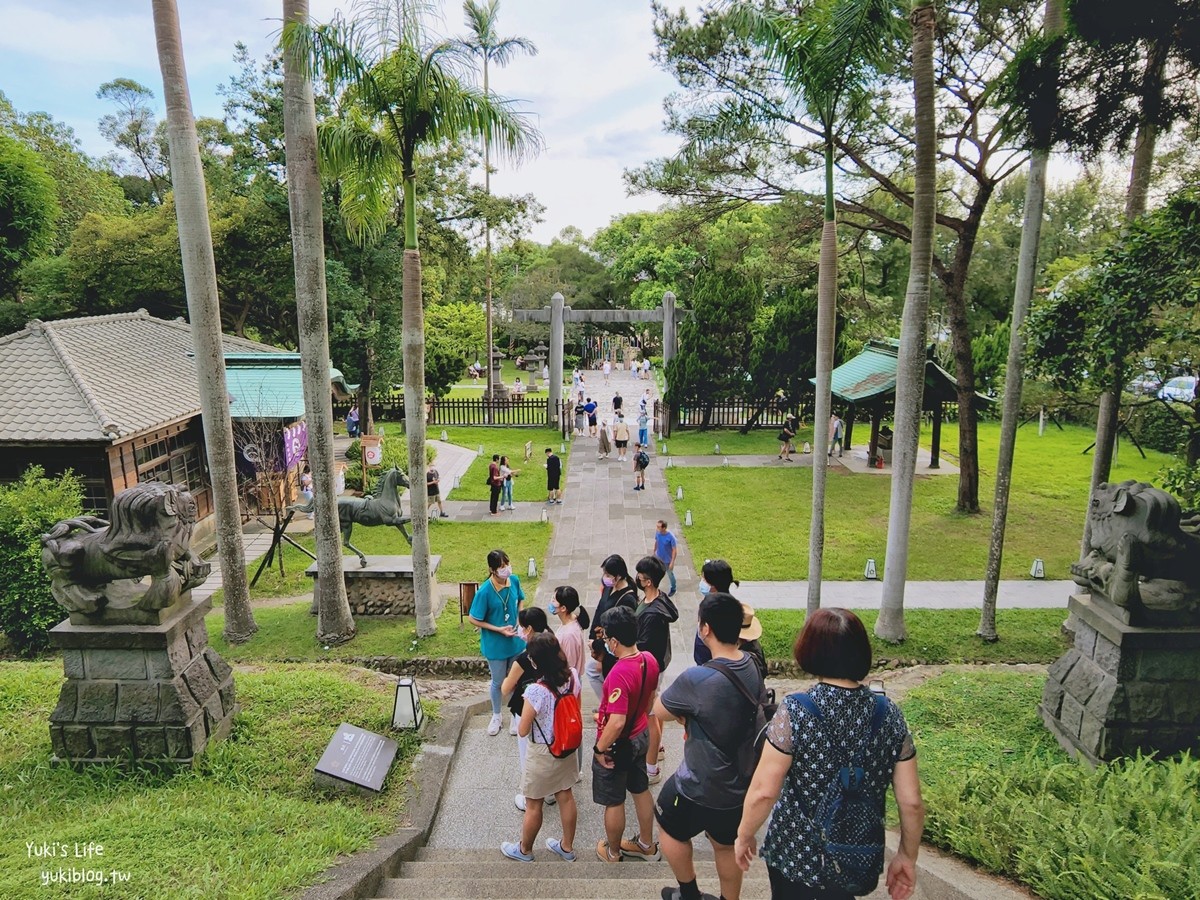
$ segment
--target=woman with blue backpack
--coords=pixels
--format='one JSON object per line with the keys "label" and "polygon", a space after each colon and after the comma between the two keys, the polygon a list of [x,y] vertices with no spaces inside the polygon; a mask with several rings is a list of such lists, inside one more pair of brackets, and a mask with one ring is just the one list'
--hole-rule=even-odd
{"label": "woman with blue backpack", "polygon": [[844,900],[874,892],[884,866],[884,800],[889,782],[893,787],[900,818],[900,845],[887,871],[886,884],[892,900],[905,900],[912,895],[925,812],[921,796],[914,744],[900,709],[890,700],[862,683],[872,665],[870,642],[862,622],[849,610],[825,607],[809,616],[794,645],[793,656],[800,668],[818,679],[811,689],[786,696],[766,729],[761,755],[747,794],[735,845],[735,857],[745,871],[757,851],[755,834],[771,816],[761,854],[768,867],[773,900]]}
{"label": "woman with blue backpack", "polygon": [[566,861],[576,861],[573,847],[578,813],[573,791],[578,775],[576,753],[582,741],[582,717],[579,702],[579,674],[569,666],[556,637],[548,631],[531,637],[527,651],[539,678],[524,688],[524,704],[517,733],[529,742],[522,780],[522,792],[527,800],[519,841],[501,843],[501,853],[508,858],[520,862],[533,862],[533,845],[543,823],[543,804],[549,796],[557,799],[562,825],[562,838],[547,838],[545,847]]}

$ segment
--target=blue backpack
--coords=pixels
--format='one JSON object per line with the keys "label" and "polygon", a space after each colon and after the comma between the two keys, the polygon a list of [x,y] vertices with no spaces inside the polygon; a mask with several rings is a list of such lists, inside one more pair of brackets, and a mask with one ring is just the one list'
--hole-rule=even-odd
{"label": "blue backpack", "polygon": [[[856,895],[865,895],[875,890],[884,864],[884,825],[878,806],[864,791],[865,774],[863,756],[883,722],[887,709],[885,698],[875,694],[873,712],[868,733],[856,750],[852,750],[847,764],[841,767],[819,801],[813,820],[817,827],[817,842],[822,864],[820,882],[823,887],[834,888]],[[796,700],[818,722],[825,718],[808,693],[797,693]]]}

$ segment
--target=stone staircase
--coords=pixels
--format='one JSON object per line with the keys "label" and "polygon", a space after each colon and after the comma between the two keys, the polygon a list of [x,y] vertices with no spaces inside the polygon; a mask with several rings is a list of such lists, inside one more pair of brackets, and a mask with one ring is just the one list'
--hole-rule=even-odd
{"label": "stone staircase", "polygon": [[[525,900],[547,900],[612,900],[628,898],[660,899],[663,886],[678,887],[666,862],[625,861],[619,864],[605,864],[596,858],[593,841],[577,843],[576,852],[580,859],[574,863],[563,862],[544,846],[545,834],[539,836],[534,863],[521,863],[505,859],[498,850],[418,850],[416,861],[403,863],[397,877],[385,879],[376,897],[413,900]],[[766,900],[771,894],[765,866],[757,862],[745,878],[741,895],[744,900]],[[716,897],[720,892],[712,856],[697,854],[696,865],[700,889]],[[549,835],[556,834],[551,813]],[[886,896],[882,891],[871,898]]]}

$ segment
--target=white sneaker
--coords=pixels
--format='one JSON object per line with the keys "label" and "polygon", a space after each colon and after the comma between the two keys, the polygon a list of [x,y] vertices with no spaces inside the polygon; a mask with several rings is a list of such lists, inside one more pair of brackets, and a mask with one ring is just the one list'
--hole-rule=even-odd
{"label": "white sneaker", "polygon": [[497,735],[500,731],[502,718],[498,712],[491,717],[487,731],[488,735],[493,736]]}
{"label": "white sneaker", "polygon": [[518,734],[518,718],[514,716],[510,720],[510,726],[509,731],[510,735],[517,736]]}
{"label": "white sneaker", "polygon": [[526,798],[521,793],[517,793],[514,797],[514,804],[518,810],[523,812],[526,811]]}

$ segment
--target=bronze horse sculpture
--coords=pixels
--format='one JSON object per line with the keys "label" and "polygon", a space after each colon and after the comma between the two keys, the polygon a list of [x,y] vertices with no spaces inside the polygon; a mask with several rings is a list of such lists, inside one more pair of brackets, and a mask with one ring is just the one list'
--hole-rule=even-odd
{"label": "bronze horse sculpture", "polygon": [[[372,493],[364,497],[339,496],[337,506],[342,541],[342,545],[357,555],[363,568],[368,565],[366,556],[349,541],[354,524],[366,526],[390,525],[397,527],[411,547],[412,538],[405,526],[412,519],[402,514],[400,499],[401,489],[410,487],[406,477],[398,468],[394,467],[382,473]],[[289,509],[309,513],[314,509],[315,499],[305,504],[292,505]]]}

